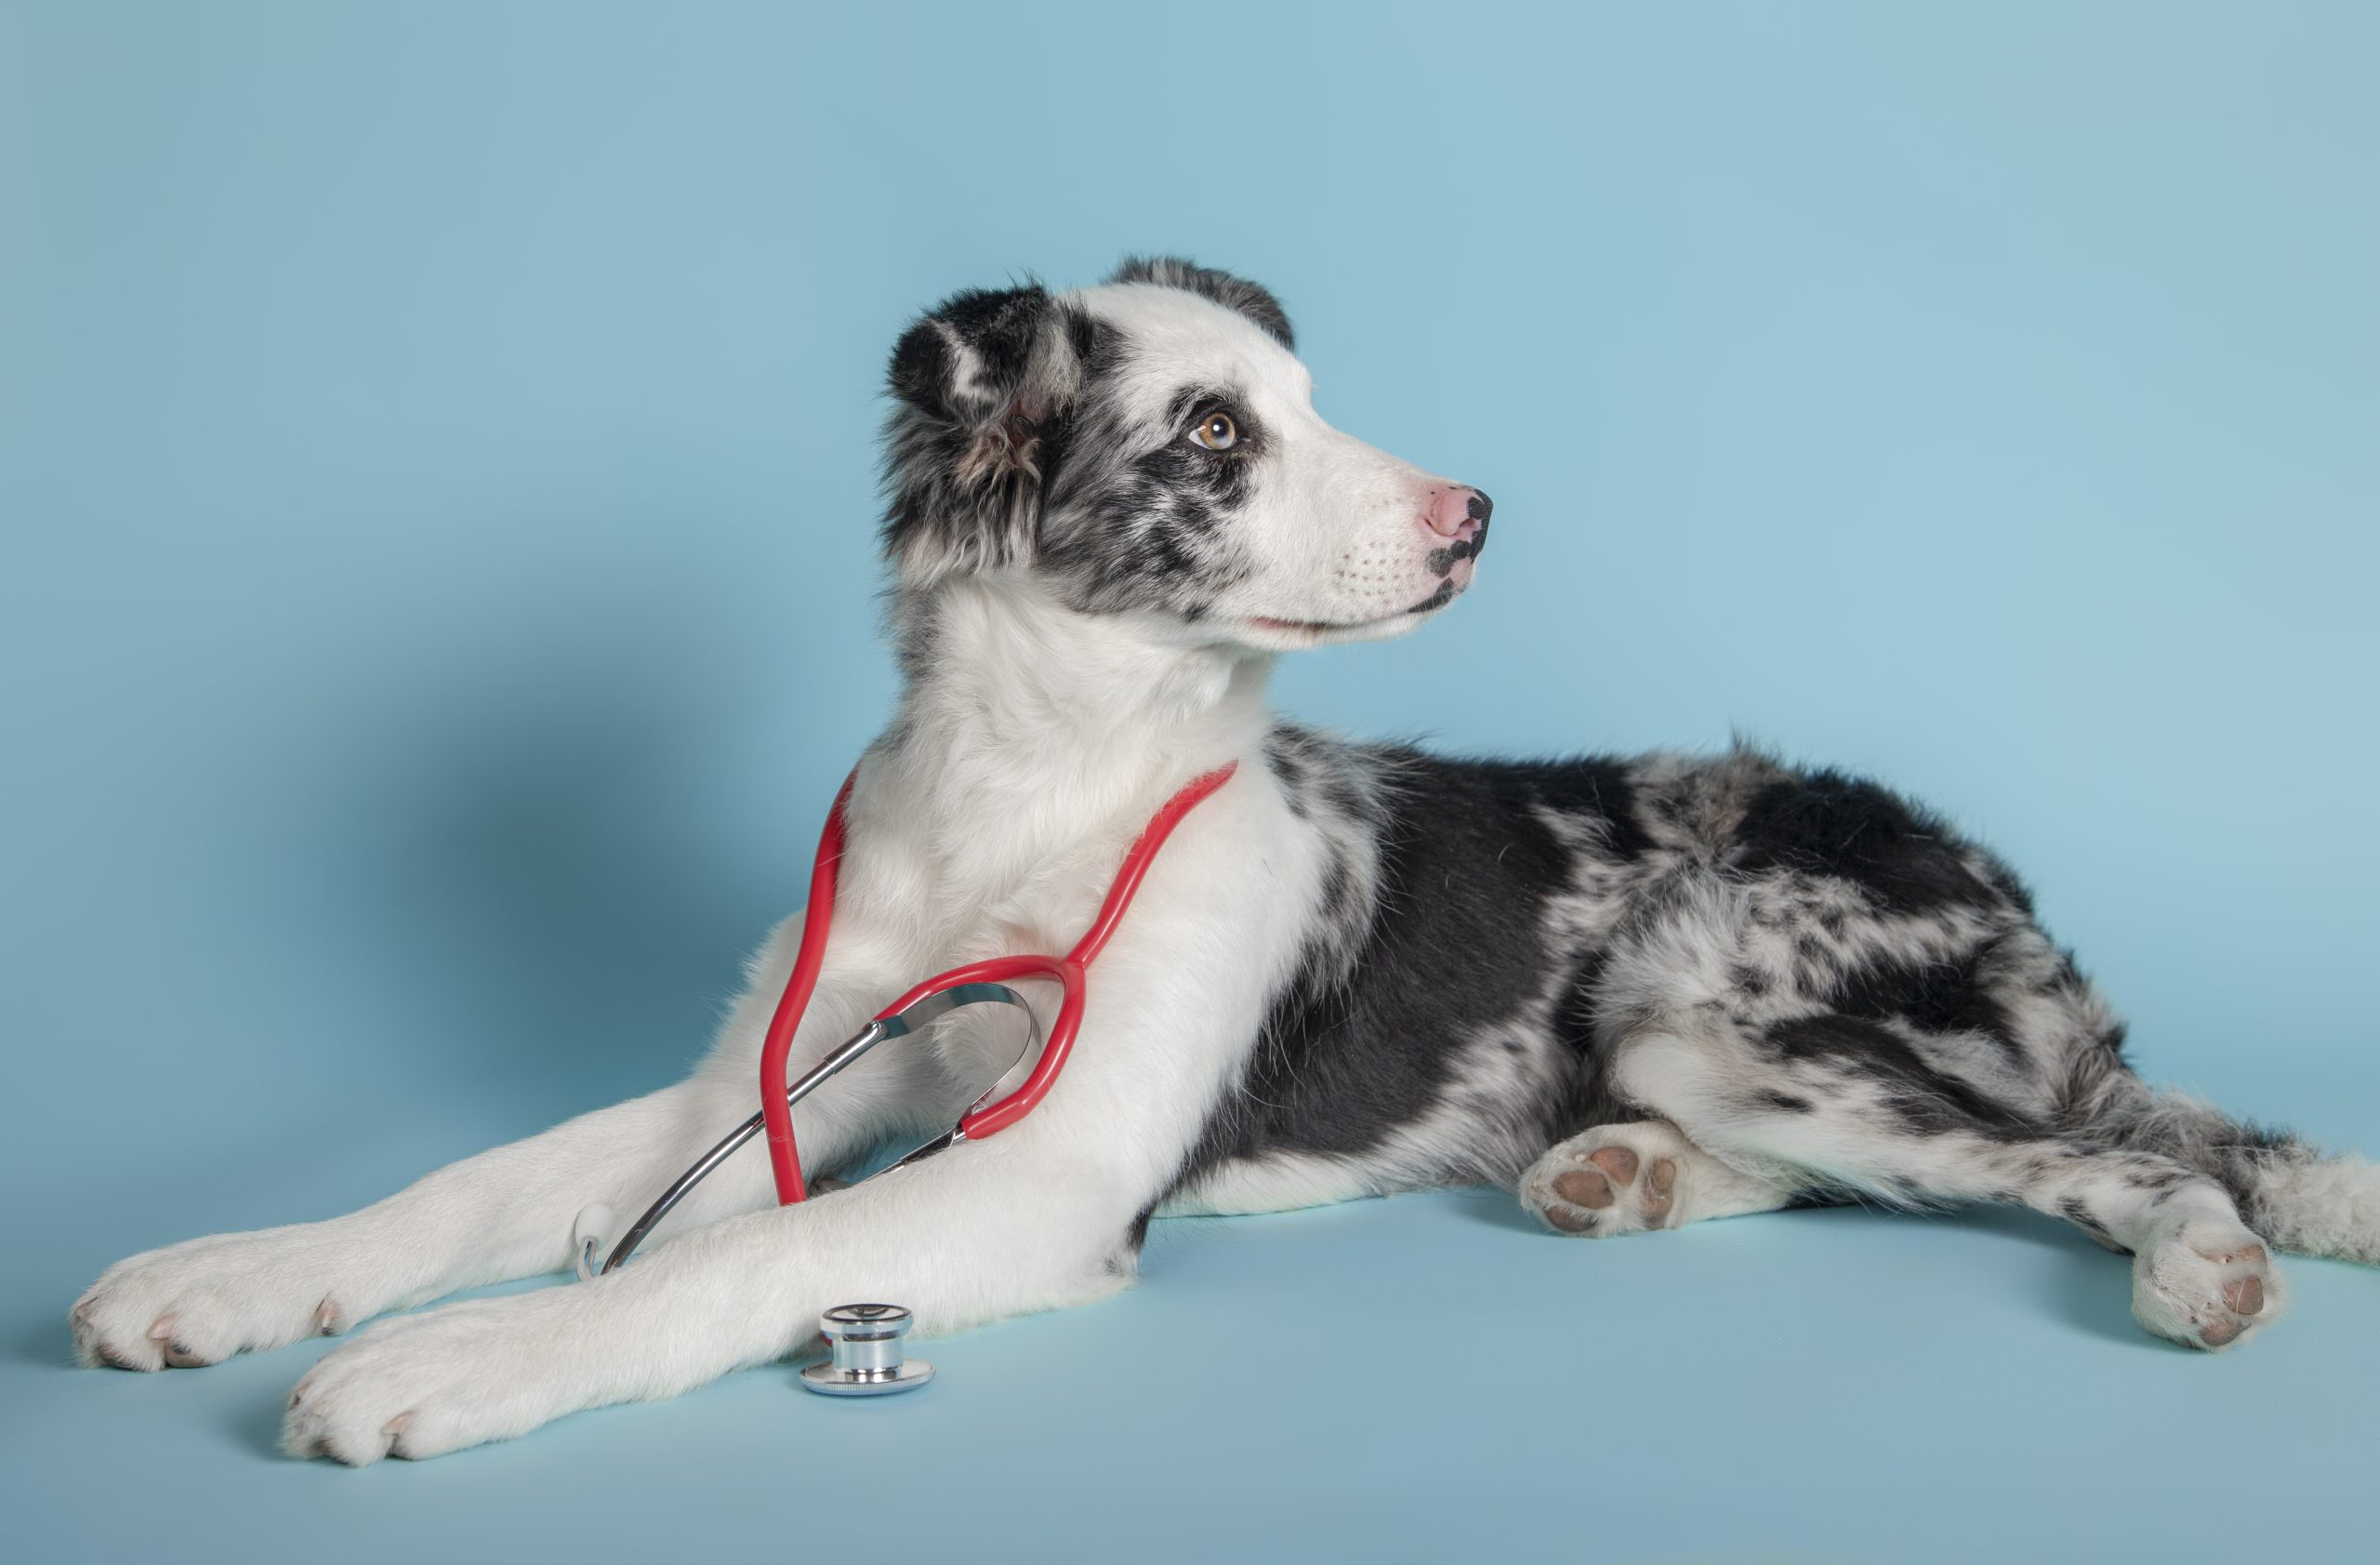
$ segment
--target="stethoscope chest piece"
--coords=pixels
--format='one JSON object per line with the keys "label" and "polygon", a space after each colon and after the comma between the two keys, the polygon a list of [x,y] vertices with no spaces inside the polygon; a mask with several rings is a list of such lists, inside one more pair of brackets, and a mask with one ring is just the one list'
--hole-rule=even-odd
{"label": "stethoscope chest piece", "polygon": [[854,1304],[834,1306],[820,1316],[820,1330],[831,1347],[831,1359],[800,1370],[800,1382],[812,1391],[839,1396],[873,1396],[909,1390],[932,1379],[934,1366],[923,1359],[905,1360],[901,1343],[915,1323],[910,1310],[897,1305]]}

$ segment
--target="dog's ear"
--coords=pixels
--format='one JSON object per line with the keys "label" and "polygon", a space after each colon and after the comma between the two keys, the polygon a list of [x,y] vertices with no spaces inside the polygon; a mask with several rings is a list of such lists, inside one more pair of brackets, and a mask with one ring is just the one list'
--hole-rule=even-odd
{"label": "dog's ear", "polygon": [[1030,553],[1054,427],[1069,408],[1079,378],[1079,352],[1071,312],[1037,284],[1001,291],[971,290],[956,295],[917,321],[897,344],[887,378],[894,404],[885,431],[886,548],[906,580],[921,581],[950,574],[1022,563]]}
{"label": "dog's ear", "polygon": [[1202,266],[1185,259],[1174,257],[1127,257],[1108,280],[1111,284],[1139,283],[1171,287],[1197,294],[1245,316],[1286,349],[1295,351],[1294,329],[1278,299],[1264,286],[1221,270]]}

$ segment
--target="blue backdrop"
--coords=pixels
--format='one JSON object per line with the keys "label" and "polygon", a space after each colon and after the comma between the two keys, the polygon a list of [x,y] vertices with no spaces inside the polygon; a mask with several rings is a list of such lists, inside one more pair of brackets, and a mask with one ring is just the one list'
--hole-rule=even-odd
{"label": "blue backdrop", "polygon": [[[153,1378],[70,1370],[63,1310],[105,1262],[159,1241],[347,1210],[441,1161],[667,1081],[698,1052],[747,946],[797,898],[815,819],[894,690],[875,627],[871,438],[883,356],[908,312],[964,285],[1094,281],[1125,250],[1176,250],[1262,278],[1287,300],[1335,422],[1497,497],[1497,551],[1461,608],[1414,640],[1288,663],[1280,696],[1310,720],[1483,749],[1714,745],[1734,731],[1908,786],[2007,851],[2132,1017],[2143,1068],[2333,1140],[2380,1149],[2370,974],[2380,336],[2374,11],[2360,5],[1251,6],[344,6],[12,4],[0,10],[0,1020],[7,1238],[0,1524],[44,1558],[409,1558],[511,1548],[675,1558],[688,1548],[1008,1558],[976,1530],[1005,1501],[1031,1505],[1022,1558],[1717,1559],[2364,1558],[2379,1276],[2297,1262],[2297,1317],[2241,1354],[2202,1359],[2135,1333],[2123,1264],[2030,1218],[1782,1214],[1601,1247],[1531,1233],[1498,1196],[1452,1193],[1247,1222],[1161,1224],[1137,1293],[941,1344],[944,1382],[898,1406],[833,1406],[762,1369],[664,1408],[585,1414],[519,1444],[359,1476],[272,1454],[281,1395],[317,1347]],[[1522,1308],[1509,1354],[1468,1360],[1447,1328],[1481,1293]]]}

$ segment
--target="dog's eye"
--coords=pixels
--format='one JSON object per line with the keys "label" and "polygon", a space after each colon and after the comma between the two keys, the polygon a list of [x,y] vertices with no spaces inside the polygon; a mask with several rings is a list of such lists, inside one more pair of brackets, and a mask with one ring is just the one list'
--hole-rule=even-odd
{"label": "dog's eye", "polygon": [[1227,415],[1218,412],[1205,416],[1189,432],[1189,439],[1195,444],[1210,451],[1223,451],[1232,448],[1237,443],[1238,433],[1235,421]]}

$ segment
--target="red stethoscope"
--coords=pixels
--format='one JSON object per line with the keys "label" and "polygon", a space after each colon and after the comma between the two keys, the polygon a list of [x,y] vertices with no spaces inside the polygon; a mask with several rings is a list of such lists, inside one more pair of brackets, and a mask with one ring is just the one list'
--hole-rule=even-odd
{"label": "red stethoscope", "polygon": [[1064,1068],[1081,1021],[1088,968],[1114,934],[1154,858],[1181,819],[1233,776],[1236,762],[1197,776],[1160,807],[1130,848],[1090,929],[1064,958],[1041,954],[998,957],[957,967],[914,986],[791,1084],[786,1079],[788,1053],[824,963],[845,834],[848,803],[856,771],[840,789],[818,842],[801,940],[793,968],[766,1033],[760,1064],[761,1107],[681,1174],[620,1238],[599,1266],[595,1258],[612,1214],[603,1207],[582,1212],[573,1233],[578,1273],[585,1279],[616,1270],[668,1211],[717,1167],[764,1128],[779,1203],[786,1206],[809,1198],[791,1121],[794,1105],[878,1044],[914,1033],[959,1006],[988,1001],[1014,1006],[1028,1019],[1025,1052],[1032,1049],[1032,1012],[1010,980],[1051,980],[1060,985],[1064,995],[1045,1042],[1024,1081],[1004,1096],[993,1097],[1014,1068],[1012,1064],[949,1130],[879,1171],[906,1165],[963,1141],[983,1139],[1012,1125],[1038,1107]]}

